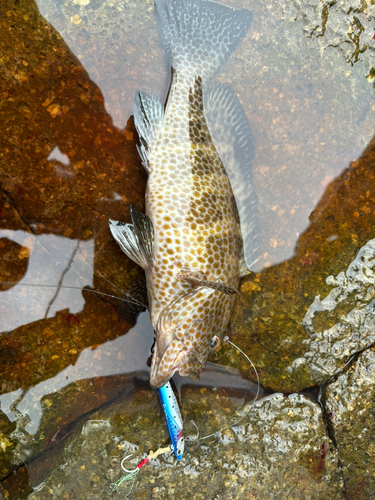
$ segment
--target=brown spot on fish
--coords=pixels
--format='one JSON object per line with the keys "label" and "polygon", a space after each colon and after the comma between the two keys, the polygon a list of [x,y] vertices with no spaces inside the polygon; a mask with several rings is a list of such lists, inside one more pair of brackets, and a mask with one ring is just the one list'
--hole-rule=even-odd
{"label": "brown spot on fish", "polygon": [[[220,341],[227,325],[235,298],[212,288],[181,282],[177,276],[180,270],[187,267],[205,275],[209,281],[223,283],[237,290],[239,279],[242,241],[238,221],[238,215],[229,181],[219,155],[212,140],[206,120],[203,97],[209,82],[245,34],[251,21],[251,16],[246,10],[240,11],[216,3],[203,0],[192,0],[188,2],[176,2],[172,0],[156,0],[157,19],[162,40],[174,67],[170,89],[165,108],[158,98],[151,94],[141,93],[143,106],[134,112],[136,125],[141,141],[140,153],[149,170],[146,200],[146,212],[152,223],[154,234],[154,267],[146,270],[147,283],[149,292],[151,320],[156,332],[156,342],[151,371],[151,384],[156,387],[164,385],[177,369],[181,375],[190,375],[197,378],[209,355],[209,343],[216,331]],[[187,28],[192,36],[180,38]],[[199,22],[208,16],[209,22]],[[183,26],[189,18],[189,26]],[[206,29],[198,31],[203,24]],[[144,105],[149,102],[149,109]]]}

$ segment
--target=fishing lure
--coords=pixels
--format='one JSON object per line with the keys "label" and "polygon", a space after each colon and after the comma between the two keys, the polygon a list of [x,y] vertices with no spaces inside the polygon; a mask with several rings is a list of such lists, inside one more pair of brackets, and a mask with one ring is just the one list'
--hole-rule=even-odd
{"label": "fishing lure", "polygon": [[158,394],[165,413],[167,423],[169,432],[175,455],[178,460],[181,460],[184,450],[184,446],[183,423],[177,400],[169,381],[164,386],[158,389]]}
{"label": "fishing lure", "polygon": [[121,460],[121,468],[128,474],[122,477],[116,482],[111,484],[111,494],[118,489],[121,484],[126,481],[132,481],[129,493],[124,498],[128,498],[134,486],[135,480],[141,468],[151,460],[156,458],[161,454],[168,453],[173,450],[177,460],[181,460],[184,452],[184,446],[183,423],[177,400],[169,381],[164,386],[158,389],[158,394],[165,413],[167,423],[172,445],[165,448],[161,448],[154,452],[150,452],[147,457],[140,462],[137,467],[131,470],[124,467],[124,462],[129,459],[132,455],[128,455]]}

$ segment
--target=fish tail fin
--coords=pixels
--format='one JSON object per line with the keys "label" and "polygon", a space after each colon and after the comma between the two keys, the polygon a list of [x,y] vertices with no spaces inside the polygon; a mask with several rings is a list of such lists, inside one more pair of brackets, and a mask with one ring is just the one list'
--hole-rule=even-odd
{"label": "fish tail fin", "polygon": [[209,81],[230,56],[245,35],[252,21],[252,13],[247,10],[237,10],[210,0],[155,0],[155,6],[159,33],[170,62],[174,70],[179,71],[185,70],[196,77],[200,75],[205,83]]}

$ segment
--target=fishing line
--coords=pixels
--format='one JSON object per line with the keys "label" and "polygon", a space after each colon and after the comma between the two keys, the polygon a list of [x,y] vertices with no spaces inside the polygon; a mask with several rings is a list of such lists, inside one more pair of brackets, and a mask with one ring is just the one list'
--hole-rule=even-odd
{"label": "fishing line", "polygon": [[[230,341],[228,335],[222,340],[226,344],[230,344],[244,356],[248,361],[252,367],[256,375],[257,381],[257,390],[256,394],[254,398],[250,404],[246,406],[246,411],[238,420],[231,424],[214,432],[199,439],[199,430],[196,424],[192,420],[191,423],[196,427],[197,431],[196,442],[202,441],[214,436],[220,433],[225,430],[229,429],[239,424],[243,420],[250,410],[254,405],[258,398],[260,390],[260,383],[259,376],[254,364],[251,360],[237,345]],[[186,439],[190,438],[190,436],[187,436]]]}
{"label": "fishing line", "polygon": [[[131,481],[131,485],[129,490],[125,497],[128,498],[134,487],[136,479],[140,471],[140,469],[150,461],[162,454],[166,454],[174,451],[173,445],[166,446],[168,447],[158,449],[155,452],[151,451],[146,458],[141,461],[134,469],[129,470],[124,466],[124,462],[134,455],[132,454],[128,455],[121,460],[121,467],[123,471],[127,473],[127,474],[114,483],[111,483],[111,488],[110,495],[120,487],[122,483]],[[241,422],[248,413],[250,409],[255,403],[259,395],[260,389],[260,380],[255,366],[251,360],[238,346],[229,340],[229,337],[226,336],[223,340],[225,344],[229,344],[241,353],[248,361],[256,374],[257,382],[257,392],[251,404],[246,407],[246,412],[235,422],[229,425],[199,439],[199,429],[195,422],[191,421],[197,430],[197,434],[194,439],[197,443],[214,436],[227,429],[231,428]],[[188,436],[186,439],[190,438],[192,441],[192,437]]]}
{"label": "fishing line", "polygon": [[123,290],[113,283],[94,267],[93,265],[86,257],[83,253],[78,243],[78,248],[82,256],[85,260],[93,269],[93,270],[107,282],[114,287],[120,292],[134,301],[133,304],[138,305],[147,309],[148,307],[144,304],[128,294],[128,293],[123,291]]}
{"label": "fishing line", "polygon": [[[64,272],[57,285],[39,284],[32,284],[8,281],[0,281],[0,284],[6,285],[31,286],[45,287],[61,289],[61,288],[68,289],[76,289],[81,290],[84,288],[59,284],[62,282],[66,272],[71,271],[80,279],[82,279],[80,275],[75,272],[71,267],[78,249],[83,258],[92,268],[98,275],[125,296],[127,298],[116,296],[102,292],[86,288],[85,290],[91,293],[117,299],[138,306],[148,308],[147,306],[123,290],[113,283],[98,270],[94,266],[83,253],[78,240],[78,243],[69,262],[67,267]],[[57,291],[48,307],[47,314],[52,302],[54,301],[58,292]]]}
{"label": "fishing line", "polygon": [[60,285],[37,284],[22,283],[18,282],[4,281],[0,281],[0,284],[8,285],[32,287],[41,287],[58,288],[56,287],[67,289],[72,289],[83,290],[92,293],[105,296],[126,302],[136,305],[140,305],[140,302],[132,302],[130,299],[124,298],[87,288],[74,286],[63,285],[59,286]]}

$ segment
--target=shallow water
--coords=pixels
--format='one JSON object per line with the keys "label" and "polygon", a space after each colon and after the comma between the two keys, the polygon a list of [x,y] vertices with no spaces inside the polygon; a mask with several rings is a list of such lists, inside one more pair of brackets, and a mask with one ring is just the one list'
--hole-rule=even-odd
{"label": "shallow water", "polygon": [[[1,479],[5,479],[26,460],[29,466],[38,455],[47,458],[82,417],[115,400],[130,387],[147,386],[147,361],[154,336],[147,314],[130,304],[121,306],[121,299],[90,293],[90,289],[121,298],[124,291],[144,303],[144,286],[141,271],[122,254],[108,231],[108,219],[129,220],[129,203],[143,209],[146,176],[136,150],[137,136],[131,116],[135,93],[141,88],[166,96],[170,73],[156,30],[153,1],[41,0],[36,2],[6,1],[0,4],[0,78],[2,135],[0,169],[0,363],[1,394],[0,445],[4,453]],[[310,268],[320,265],[323,278],[346,270],[360,249],[372,238],[373,203],[365,204],[374,179],[370,167],[362,185],[349,184],[348,193],[358,193],[358,205],[347,210],[345,196],[333,207],[342,217],[341,223],[318,221],[320,230],[327,223],[322,262],[309,247],[309,229],[334,199],[337,188],[347,181],[339,176],[350,164],[355,170],[366,147],[371,146],[375,130],[373,11],[371,6],[335,4],[325,11],[318,2],[294,2],[233,0],[226,4],[253,11],[254,20],[246,37],[213,82],[229,84],[239,97],[252,131],[254,146],[252,177],[257,200],[258,260],[251,269],[260,276],[306,251],[297,272],[284,271],[294,279],[284,298],[289,311],[297,299],[306,296],[305,313],[320,293],[326,298],[331,290],[318,282],[316,275],[303,282]],[[256,388],[238,373],[210,365],[199,383],[191,386],[197,391],[219,387],[231,400],[231,415],[254,396]],[[16,494],[17,486],[29,483],[20,472],[4,490],[12,492],[7,498],[26,498],[31,489]],[[250,367],[228,347],[222,359],[253,377]],[[263,369],[263,353],[246,343],[246,353]],[[335,251],[326,243],[344,240],[341,258],[328,259]],[[291,384],[303,390],[306,379],[297,371],[291,373]],[[205,428],[208,433],[225,424],[221,414]],[[181,395],[190,383],[177,378],[177,388]],[[347,230],[353,220],[361,220],[360,231]],[[264,376],[265,385],[276,390],[273,378]],[[258,343],[270,352],[274,349],[265,338]],[[206,426],[205,415],[197,416],[197,425]],[[302,313],[292,319],[302,327],[304,318]],[[273,321],[263,314],[263,325]],[[324,381],[317,376],[310,385]]]}

